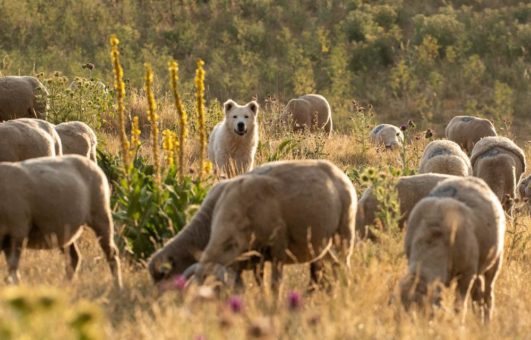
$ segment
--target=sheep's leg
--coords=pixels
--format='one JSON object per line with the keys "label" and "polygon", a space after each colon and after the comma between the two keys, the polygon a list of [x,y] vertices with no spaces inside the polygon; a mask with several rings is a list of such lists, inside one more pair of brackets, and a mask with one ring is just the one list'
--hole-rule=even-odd
{"label": "sheep's leg", "polygon": [[484,302],[485,288],[485,279],[483,275],[478,275],[476,279],[472,288],[471,295],[473,303],[474,312],[479,314],[481,319],[484,320],[484,315],[483,315],[485,300]]}
{"label": "sheep's leg", "polygon": [[458,280],[458,284],[457,288],[458,292],[456,299],[454,308],[456,313],[462,313],[463,317],[466,315],[468,297],[473,294],[477,284],[481,280],[475,276],[477,275],[465,275]]}
{"label": "sheep's leg", "polygon": [[67,279],[72,280],[75,276],[77,272],[80,265],[81,258],[79,250],[77,244],[74,242],[67,246],[63,250],[67,260],[66,271]]}
{"label": "sheep's leg", "polygon": [[103,217],[97,219],[92,223],[92,227],[98,237],[99,243],[104,253],[109,264],[110,269],[115,281],[116,286],[122,289],[121,266],[117,248],[112,238],[113,234],[113,227],[112,220],[109,214],[104,213]]}
{"label": "sheep's leg", "polygon": [[274,295],[277,297],[279,296],[281,282],[283,274],[283,264],[282,262],[278,260],[273,260],[272,263],[271,285],[271,289]]}
{"label": "sheep's leg", "polygon": [[485,279],[484,302],[484,307],[483,305],[484,310],[485,320],[487,323],[492,317],[492,312],[494,305],[494,294],[493,292],[494,284],[500,269],[502,261],[500,257],[492,267],[484,275]]}
{"label": "sheep's leg", "polygon": [[20,258],[22,252],[23,240],[12,238],[14,237],[9,237],[2,242],[2,249],[4,253],[6,260],[8,268],[8,276],[5,281],[9,284],[18,284],[20,280],[18,269]]}

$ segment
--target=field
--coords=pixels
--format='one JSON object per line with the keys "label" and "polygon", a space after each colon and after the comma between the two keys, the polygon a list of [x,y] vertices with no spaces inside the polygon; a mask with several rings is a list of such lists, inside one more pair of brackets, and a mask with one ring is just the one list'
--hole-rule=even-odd
{"label": "field", "polygon": [[[476,2],[400,1],[316,1],[313,5],[300,1],[238,1],[124,2],[59,1],[53,5],[30,1],[0,1],[0,25],[0,75],[35,74],[51,92],[48,119],[55,123],[70,120],[84,120],[96,130],[99,140],[99,163],[112,184],[112,207],[122,261],[123,290],[114,289],[108,266],[92,232],[86,229],[79,246],[84,259],[76,278],[69,282],[64,275],[65,260],[59,251],[25,251],[20,264],[23,284],[17,288],[0,285],[0,338],[79,339],[219,339],[262,338],[347,339],[356,338],[531,339],[531,215],[528,203],[516,202],[515,214],[508,219],[503,266],[496,285],[496,305],[492,321],[486,325],[469,309],[467,314],[453,313],[453,288],[444,290],[442,308],[427,312],[416,310],[404,312],[396,290],[407,265],[403,248],[403,232],[397,229],[396,215],[383,213],[389,223],[379,242],[357,241],[350,268],[343,267],[331,289],[307,293],[308,265],[294,265],[287,268],[278,300],[266,285],[259,287],[248,272],[243,293],[226,288],[217,292],[191,284],[185,289],[178,284],[163,291],[154,286],[145,267],[147,257],[187,223],[211,186],[220,180],[208,162],[203,162],[206,135],[223,116],[222,103],[230,97],[242,104],[254,98],[259,101],[260,141],[255,164],[284,159],[329,159],[349,175],[359,196],[380,177],[367,175],[371,172],[384,176],[379,185],[390,185],[397,175],[415,174],[425,144],[444,135],[445,124],[454,114],[473,114],[492,119],[500,135],[511,137],[531,160],[530,82],[531,10],[529,3],[490,1]],[[278,123],[278,117],[289,97],[308,92],[324,93],[331,103],[336,131],[328,138],[321,134],[297,134]],[[405,127],[406,142],[403,148],[388,152],[369,144],[368,135],[374,125],[386,122]],[[197,74],[199,57],[204,59],[205,78]],[[392,207],[397,198],[391,193],[383,199]],[[183,129],[181,106],[188,115]],[[6,272],[5,263],[0,261],[0,271]],[[266,284],[271,271],[266,267]]]}

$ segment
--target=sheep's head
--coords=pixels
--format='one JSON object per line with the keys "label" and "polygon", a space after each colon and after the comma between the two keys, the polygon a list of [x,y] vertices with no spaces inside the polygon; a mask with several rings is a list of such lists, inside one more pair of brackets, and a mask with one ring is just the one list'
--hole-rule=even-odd
{"label": "sheep's head", "polygon": [[199,255],[195,255],[184,251],[169,251],[168,247],[165,247],[154,254],[150,259],[148,263],[148,270],[152,279],[153,279],[154,283],[159,283],[173,277],[181,274],[192,265],[197,262]]}

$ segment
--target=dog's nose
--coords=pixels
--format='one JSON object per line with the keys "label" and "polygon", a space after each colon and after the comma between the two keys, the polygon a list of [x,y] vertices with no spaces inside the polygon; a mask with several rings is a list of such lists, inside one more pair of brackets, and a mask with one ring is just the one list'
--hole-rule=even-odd
{"label": "dog's nose", "polygon": [[245,127],[245,124],[243,122],[239,122],[237,125],[238,132],[239,131],[244,131]]}

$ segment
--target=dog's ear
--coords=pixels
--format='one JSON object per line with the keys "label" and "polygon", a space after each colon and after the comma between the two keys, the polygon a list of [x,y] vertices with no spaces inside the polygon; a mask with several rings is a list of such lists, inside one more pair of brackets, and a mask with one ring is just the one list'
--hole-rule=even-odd
{"label": "dog's ear", "polygon": [[225,115],[226,114],[228,114],[236,105],[236,104],[232,99],[228,99],[223,105]]}
{"label": "dog's ear", "polygon": [[259,105],[256,101],[252,101],[247,104],[247,105],[254,114],[256,116],[258,113],[259,109]]}

